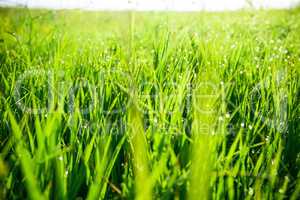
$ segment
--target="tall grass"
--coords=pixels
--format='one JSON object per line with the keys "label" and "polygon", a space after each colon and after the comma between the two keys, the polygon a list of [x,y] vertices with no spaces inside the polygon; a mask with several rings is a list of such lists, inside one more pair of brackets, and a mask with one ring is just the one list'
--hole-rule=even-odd
{"label": "tall grass", "polygon": [[300,146],[299,105],[300,33],[299,10],[244,11],[217,13],[142,13],[24,10],[19,9],[0,9],[0,184],[0,198],[7,199],[174,199],[298,199],[300,195]]}

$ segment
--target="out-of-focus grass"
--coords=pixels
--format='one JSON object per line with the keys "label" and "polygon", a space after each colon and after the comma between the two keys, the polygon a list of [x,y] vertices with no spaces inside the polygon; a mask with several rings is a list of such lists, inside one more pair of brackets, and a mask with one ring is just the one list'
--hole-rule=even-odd
{"label": "out-of-focus grass", "polygon": [[0,9],[0,194],[2,199],[73,199],[77,198],[98,199],[225,199],[298,199],[300,194],[300,130],[299,105],[300,34],[299,9],[270,11],[245,11],[218,13],[145,13],[24,10],[19,9]]}

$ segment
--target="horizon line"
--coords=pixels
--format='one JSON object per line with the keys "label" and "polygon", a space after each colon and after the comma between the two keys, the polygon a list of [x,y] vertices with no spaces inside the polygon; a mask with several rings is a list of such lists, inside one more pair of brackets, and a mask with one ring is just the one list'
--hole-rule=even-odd
{"label": "horizon line", "polygon": [[189,12],[203,12],[208,11],[217,12],[228,11],[251,10],[261,10],[280,9],[278,10],[285,9],[291,9],[295,8],[300,5],[299,2],[291,2],[287,4],[278,6],[254,5],[248,5],[244,3],[242,4],[231,6],[226,5],[226,7],[217,7],[213,8],[211,7],[207,7],[203,4],[190,5],[188,4],[183,6],[181,5],[170,5],[162,3],[152,4],[151,5],[135,4],[128,3],[124,4],[87,4],[83,4],[72,2],[56,2],[25,3],[6,1],[0,1],[0,8],[21,8],[36,9],[59,10],[75,10],[98,11],[154,11]]}

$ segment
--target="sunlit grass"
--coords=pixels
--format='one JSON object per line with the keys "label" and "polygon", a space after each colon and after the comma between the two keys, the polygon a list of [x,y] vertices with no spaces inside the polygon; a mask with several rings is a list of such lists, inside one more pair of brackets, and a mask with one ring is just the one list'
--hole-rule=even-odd
{"label": "sunlit grass", "polygon": [[0,199],[7,199],[154,199],[298,199],[300,194],[300,117],[299,94],[300,88],[299,74],[300,64],[300,10],[246,11],[215,13],[154,13],[55,11],[0,9]]}

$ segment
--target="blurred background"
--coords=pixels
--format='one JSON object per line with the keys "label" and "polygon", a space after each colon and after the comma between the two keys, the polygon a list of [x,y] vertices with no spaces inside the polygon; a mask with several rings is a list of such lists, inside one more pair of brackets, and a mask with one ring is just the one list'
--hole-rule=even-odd
{"label": "blurred background", "polygon": [[139,10],[164,10],[187,11],[195,11],[202,10],[213,11],[234,10],[246,8],[289,8],[299,4],[299,0],[0,0],[0,6],[17,6],[33,8],[40,8],[63,9],[72,9],[77,8],[91,10],[126,10],[130,9]]}

